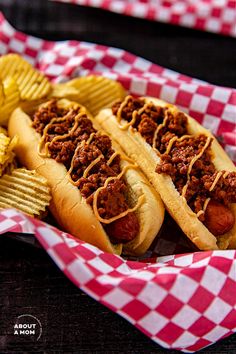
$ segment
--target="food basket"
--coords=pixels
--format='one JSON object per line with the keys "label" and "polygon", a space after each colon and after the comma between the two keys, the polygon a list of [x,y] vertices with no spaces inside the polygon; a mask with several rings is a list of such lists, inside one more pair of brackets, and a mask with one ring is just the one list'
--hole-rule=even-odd
{"label": "food basket", "polygon": [[[176,230],[170,226],[168,233],[162,236],[143,259],[125,259],[119,256],[109,254],[81,241],[49,224],[29,217],[13,209],[0,211],[0,234],[9,232],[19,235],[33,234],[64,274],[78,287],[87,294],[127,320],[154,341],[164,347],[189,352],[199,350],[235,332],[236,326],[236,250],[196,252],[187,252],[188,247],[181,238],[174,238]],[[182,110],[188,113],[216,135],[233,160],[236,161],[235,131],[236,103],[236,90],[212,85],[166,69],[122,50],[90,43],[71,41],[51,42],[32,37],[17,31],[0,15],[0,55],[12,52],[20,54],[54,82],[64,82],[72,78],[92,74],[101,75],[119,81],[127,91],[134,95],[146,95],[160,98],[175,104]]]}

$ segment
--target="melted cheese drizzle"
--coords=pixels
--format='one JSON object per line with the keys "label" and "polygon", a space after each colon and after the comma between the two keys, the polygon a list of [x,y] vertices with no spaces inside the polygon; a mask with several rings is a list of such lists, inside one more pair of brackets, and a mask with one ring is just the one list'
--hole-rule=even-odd
{"label": "melted cheese drizzle", "polygon": [[79,149],[85,145],[86,141],[84,139],[82,142],[78,144],[75,150],[74,154],[72,158],[70,167],[67,173],[71,183],[76,186],[77,186],[77,184],[79,180],[79,178],[77,181],[73,181],[71,177],[71,174],[73,170],[74,161],[77,153]]}
{"label": "melted cheese drizzle", "polygon": [[[51,128],[54,123],[59,123],[65,121],[72,112],[72,110],[69,111],[64,117],[58,118],[53,118],[45,127],[43,131],[43,134],[40,140],[38,147],[38,152],[39,156],[44,157],[50,157],[49,146],[52,143],[56,141],[63,140],[71,136],[78,126],[78,122],[79,118],[85,114],[85,110],[81,109],[81,110],[78,115],[75,116],[74,120],[75,122],[73,126],[69,132],[65,134],[56,136],[50,141],[45,144],[45,139],[49,129]],[[42,153],[43,146],[45,151],[43,152]]]}
{"label": "melted cheese drizzle", "polygon": [[[209,191],[213,191],[218,182],[222,175],[223,175],[224,180],[227,177],[230,172],[228,171],[227,171],[224,173],[223,171],[219,171],[216,176],[215,179],[212,184],[209,190]],[[207,198],[204,203],[203,209],[197,213],[197,217],[199,217],[201,215],[205,213],[207,207],[209,202],[210,202],[211,198]]]}
{"label": "melted cheese drizzle", "polygon": [[162,128],[164,128],[168,119],[168,115],[166,111],[166,115],[163,121],[163,123],[159,124],[156,129],[154,133],[152,145],[152,148],[156,150],[156,141],[158,134]]}
{"label": "melted cheese drizzle", "polygon": [[230,173],[229,171],[226,171],[223,176],[224,180]]}
{"label": "melted cheese drizzle", "polygon": [[128,162],[133,163],[133,160],[127,156],[124,155],[120,152],[114,152],[111,156],[107,162],[107,165],[110,166],[113,161],[116,157],[116,156],[120,156],[122,159],[123,160],[127,161]]}
{"label": "melted cheese drizzle", "polygon": [[195,156],[191,161],[188,167],[187,176],[187,182],[183,188],[182,191],[182,196],[185,197],[187,189],[190,179],[190,174],[193,166],[196,161],[203,155],[205,151],[208,147],[211,141],[211,137],[207,137],[206,143],[205,144],[203,148],[200,152],[200,153]]}
{"label": "melted cheese drizzle", "polygon": [[188,173],[187,171],[188,176],[188,178],[190,174],[193,166],[198,159],[203,155],[205,151],[208,147],[211,141],[211,137],[207,137],[206,143],[205,144],[203,148],[199,154],[197,155],[192,159],[190,164],[188,168]]}
{"label": "melted cheese drizzle", "polygon": [[[126,130],[135,123],[137,116],[142,114],[147,108],[151,106],[152,103],[150,101],[149,103],[145,103],[143,107],[142,107],[138,110],[134,110],[132,113],[132,118],[130,122],[123,124],[119,124],[119,128],[122,130]],[[123,102],[121,104],[117,112],[117,117],[118,123],[120,123],[122,118],[122,111],[128,103],[131,98],[132,100],[132,96],[127,96]]]}
{"label": "melted cheese drizzle", "polygon": [[53,123],[58,122],[62,122],[66,120],[66,116],[65,116],[61,118],[53,118],[51,122],[46,125],[43,131],[43,132],[42,136],[38,145],[38,152],[39,156],[46,157],[50,157],[50,155],[47,148],[48,148],[48,143],[46,143],[47,146],[44,153],[40,152],[42,151],[46,136],[47,133],[49,129],[52,125]]}
{"label": "melted cheese drizzle", "polygon": [[119,123],[120,123],[120,122],[122,118],[122,111],[128,103],[131,98],[132,100],[132,96],[128,95],[129,96],[126,96],[124,101],[121,104],[117,112],[117,119]]}
{"label": "melted cheese drizzle", "polygon": [[114,152],[111,156],[107,162],[107,165],[110,166],[110,165],[116,157],[120,155],[118,152]]}
{"label": "melted cheese drizzle", "polygon": [[[41,138],[38,147],[38,154],[43,157],[50,157],[50,154],[48,148],[50,144],[56,141],[64,139],[71,136],[78,126],[78,119],[86,113],[85,109],[81,109],[78,115],[74,117],[75,123],[71,129],[67,134],[55,136],[51,141],[44,144],[45,142],[46,135],[53,124],[56,123],[64,122],[72,112],[74,110],[70,110],[64,117],[58,118],[53,118],[45,127]],[[96,217],[100,222],[107,224],[112,223],[112,222],[125,216],[129,213],[134,211],[138,209],[145,200],[145,196],[143,195],[140,196],[136,204],[133,208],[129,208],[125,211],[109,219],[104,219],[99,215],[97,206],[97,202],[99,194],[101,190],[107,187],[108,183],[112,180],[121,178],[129,168],[138,168],[138,165],[134,164],[125,166],[122,170],[118,176],[108,177],[102,187],[100,187],[95,191],[93,201],[93,210]],[[80,178],[75,181],[72,180],[71,175],[73,168],[75,158],[77,153],[79,149],[87,144],[89,145],[92,141],[96,133],[92,132],[86,142],[85,139],[77,145],[72,158],[70,167],[67,173],[70,181],[73,185],[78,186]],[[83,177],[86,178],[89,172],[105,155],[101,154],[93,161],[86,168],[83,173]],[[115,151],[111,156],[107,162],[108,167],[112,162],[116,156],[120,155],[123,159],[133,163],[131,159]],[[125,101],[119,109],[120,113],[119,114],[121,120],[121,112],[123,108],[127,103],[131,96],[127,96]],[[136,111],[136,114],[141,114],[147,107],[147,103],[138,111]],[[128,125],[128,126],[132,124],[135,119],[133,118],[131,122]],[[42,152],[43,145],[45,150],[46,151]]]}
{"label": "melted cheese drizzle", "polygon": [[209,202],[210,202],[211,198],[207,198],[204,203],[203,208],[203,209],[199,211],[196,215],[198,217],[203,214],[205,213],[207,207]]}
{"label": "melted cheese drizzle", "polygon": [[165,152],[167,154],[169,154],[174,143],[176,141],[180,142],[188,138],[190,138],[193,136],[189,135],[183,135],[183,136],[179,138],[180,137],[174,136],[176,137],[171,138],[168,144],[167,148]]}
{"label": "melted cheese drizzle", "polygon": [[94,131],[93,133],[91,133],[87,141],[86,140],[86,144],[88,144],[89,145],[92,141],[94,137],[96,134]]}
{"label": "melted cheese drizzle", "polygon": [[[98,188],[95,192],[94,194],[93,205],[93,210],[96,217],[100,222],[107,224],[112,223],[112,222],[125,216],[129,213],[134,211],[138,209],[145,200],[145,196],[143,195],[138,198],[138,202],[137,203],[133,208],[129,208],[125,211],[109,219],[107,219],[101,218],[98,212],[97,204],[98,196],[101,190],[107,187],[108,183],[112,180],[116,179],[120,179],[129,168],[138,168],[138,165],[134,164],[132,165],[126,165],[122,170],[118,176],[112,176],[107,178],[103,186]],[[76,181],[73,181],[71,177],[71,173],[73,169],[73,165],[74,159],[78,150],[82,146],[86,145],[84,140],[80,145],[78,145],[76,149],[72,159],[70,168],[68,172],[70,180],[73,185],[78,186],[80,178]],[[104,158],[103,154],[99,156],[93,161],[90,164],[85,170],[82,177],[86,178],[89,172],[95,164],[99,162],[102,158]],[[108,163],[111,159],[113,160],[117,155],[118,157],[119,153],[115,152],[108,161]]]}
{"label": "melted cheese drizzle", "polygon": [[[207,137],[206,143],[200,153],[193,158],[189,165],[187,173],[187,182],[183,188],[181,196],[183,197],[186,203],[187,203],[185,196],[188,186],[190,179],[190,174],[194,164],[203,154],[210,144],[211,140],[211,137]],[[162,128],[164,128],[168,119],[168,111],[166,111],[165,114],[166,115],[162,124],[158,125],[154,133],[152,144],[152,147],[159,156],[160,154],[156,147],[156,140],[159,133]],[[119,128],[124,130],[135,123],[136,118],[138,113],[140,115],[149,105],[151,102],[145,104],[139,111],[135,110],[132,113],[132,120],[128,123],[123,125],[119,124]],[[179,138],[176,136],[170,139],[165,153],[169,154],[175,141],[183,141],[184,139],[191,138],[193,135],[184,135]],[[122,111],[133,96],[127,96],[120,106],[118,110],[117,115],[118,122],[120,122],[122,118]],[[213,191],[218,182],[222,175],[225,179],[230,172],[227,171],[223,174],[223,172],[219,171],[216,176],[209,190],[209,191]],[[204,214],[209,202],[210,202],[211,198],[207,198],[204,203],[203,208],[197,214],[192,211],[188,214],[195,215],[198,217],[203,214]]]}
{"label": "melted cheese drizzle", "polygon": [[83,174],[83,178],[86,178],[90,170],[103,158],[104,158],[103,154],[102,154],[98,156],[95,160],[91,162],[89,166],[84,170]]}
{"label": "melted cheese drizzle", "polygon": [[[185,199],[184,200],[186,203],[187,204],[186,198],[185,197],[188,186],[190,179],[190,175],[192,168],[194,164],[203,154],[208,147],[211,141],[211,139],[212,138],[208,137],[204,146],[200,153],[198,154],[194,157],[189,165],[187,173],[187,182],[184,187],[183,187],[181,196]],[[170,140],[165,153],[168,154],[169,154],[174,143],[174,142],[179,141],[179,142],[184,140],[185,139],[193,137],[190,135],[183,135],[183,136],[179,138],[177,137],[176,136],[171,139]],[[211,198],[207,198],[204,203],[203,209],[196,214],[191,210],[192,211],[188,213],[191,215],[195,215],[198,217],[204,213]]]}
{"label": "melted cheese drizzle", "polygon": [[133,208],[129,208],[125,211],[111,218],[107,219],[102,218],[99,214],[97,206],[98,198],[99,194],[101,190],[106,188],[109,182],[115,179],[120,179],[129,168],[135,168],[139,167],[135,164],[131,165],[126,165],[123,169],[118,176],[114,176],[108,177],[104,185],[103,186],[98,188],[94,194],[93,203],[93,210],[96,217],[101,223],[109,224],[125,216],[129,213],[134,211],[138,209],[145,200],[145,196],[143,195],[142,195],[138,198],[138,202],[136,204]]}
{"label": "melted cheese drizzle", "polygon": [[[78,186],[79,182],[79,179],[75,181],[72,180],[71,175],[71,174],[73,170],[73,166],[76,155],[78,151],[81,147],[85,146],[85,144],[88,145],[92,142],[93,139],[96,134],[94,131],[93,134],[92,132],[86,142],[84,139],[76,148],[73,156],[71,162],[70,168],[67,173],[69,177],[70,181],[73,185]],[[90,163],[84,171],[82,177],[85,178],[86,178],[89,172],[104,156],[103,154],[100,154],[97,158]]]}
{"label": "melted cheese drizzle", "polygon": [[216,176],[215,179],[212,184],[209,190],[209,191],[213,191],[217,183],[223,174],[223,171],[219,171]]}

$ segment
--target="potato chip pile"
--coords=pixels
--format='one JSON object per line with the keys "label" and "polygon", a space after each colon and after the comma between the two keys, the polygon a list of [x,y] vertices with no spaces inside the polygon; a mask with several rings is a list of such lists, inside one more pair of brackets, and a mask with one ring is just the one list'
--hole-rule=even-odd
{"label": "potato chip pile", "polygon": [[7,135],[6,130],[0,127],[0,201],[0,209],[7,208],[16,208],[31,216],[35,216],[40,218],[45,215],[47,206],[49,205],[51,197],[50,194],[50,188],[48,187],[46,179],[38,174],[34,171],[30,171],[22,168],[16,168],[16,164],[14,150],[18,140],[16,136],[11,140]]}
{"label": "potato chip pile", "polygon": [[122,86],[118,83],[114,81],[104,77],[100,76],[92,76],[83,77],[74,79],[66,83],[66,86],[69,88],[73,87],[78,89],[80,93],[78,98],[78,102],[83,105],[95,116],[102,108],[111,107],[113,103],[117,100],[122,100],[125,96],[125,91]]}
{"label": "potato chip pile", "polygon": [[[12,111],[18,106],[20,98],[20,93],[18,89],[18,87],[14,79],[10,78],[7,78],[0,82],[0,124],[7,126],[8,119]],[[0,80],[1,80],[1,76],[0,75]]]}
{"label": "potato chip pile", "polygon": [[85,106],[93,114],[97,114],[100,109],[106,107],[110,107],[116,100],[123,99],[125,95],[125,91],[119,83],[104,77],[90,75],[92,76],[77,78],[66,83],[58,84],[52,84],[42,73],[35,69],[25,60],[17,54],[10,54],[0,57],[0,125],[6,126],[10,115],[17,106],[21,106],[26,110],[34,109],[41,103],[51,98],[66,98],[77,102]]}
{"label": "potato chip pile", "polygon": [[66,98],[84,105],[93,115],[97,114],[99,110],[105,107],[109,107],[117,100],[123,99],[126,93],[122,86],[118,83],[105,77],[97,76],[92,76],[76,78],[66,83],[58,84],[52,84],[44,75],[34,68],[25,60],[17,54],[9,54],[0,57],[0,208],[16,208],[32,216],[40,217],[44,216],[51,199],[50,192],[46,179],[35,172],[22,168],[17,168],[17,164],[15,158],[14,149],[18,141],[17,137],[10,139],[7,135],[7,131],[2,126],[7,127],[8,119],[15,108],[20,107],[29,113],[35,109],[42,103],[47,101],[52,98]]}
{"label": "potato chip pile", "polygon": [[8,54],[0,58],[0,76],[2,80],[9,78],[15,81],[18,87],[20,94],[20,98],[22,101],[26,100],[31,101],[42,98],[47,96],[51,89],[51,85],[47,78],[42,74],[38,71],[34,69],[31,65],[17,54]]}
{"label": "potato chip pile", "polygon": [[30,102],[42,99],[47,97],[52,89],[51,85],[48,79],[38,71],[34,69],[31,65],[17,54],[8,54],[0,58],[0,124],[5,126],[7,125],[8,119],[13,110],[23,102]]}
{"label": "potato chip pile", "polygon": [[47,184],[46,179],[38,174],[34,171],[31,171],[21,168],[17,169],[14,169],[11,174],[4,174],[0,179],[0,208],[16,208],[31,216],[41,217],[45,215],[46,208],[49,204],[51,198],[50,195],[50,190]]}
{"label": "potato chip pile", "polygon": [[14,165],[14,159],[15,155],[13,151],[13,150],[17,143],[17,136],[12,139],[11,139],[7,136],[3,129],[0,128],[0,177],[7,170],[9,172]]}

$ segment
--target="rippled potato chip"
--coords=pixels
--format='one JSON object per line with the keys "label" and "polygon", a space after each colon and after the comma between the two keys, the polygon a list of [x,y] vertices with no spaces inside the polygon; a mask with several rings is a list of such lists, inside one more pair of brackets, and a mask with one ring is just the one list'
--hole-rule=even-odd
{"label": "rippled potato chip", "polygon": [[18,140],[16,136],[12,139],[8,138],[5,133],[0,132],[0,176],[5,172],[7,168],[14,163],[15,153],[14,155],[13,149],[14,149],[16,145]]}
{"label": "rippled potato chip", "polygon": [[3,174],[11,174],[13,170],[17,168],[17,163],[15,157],[14,157],[12,161],[7,164],[3,171]]}
{"label": "rippled potato chip", "polygon": [[20,93],[18,87],[18,86],[15,80],[9,77],[2,82],[0,87],[2,87],[2,92],[0,89],[0,98],[2,94],[2,103],[0,106],[0,124],[5,125],[7,125],[8,120],[10,116],[10,115],[13,111],[19,104],[20,97]]}
{"label": "rippled potato chip", "polygon": [[3,80],[9,77],[13,78],[16,82],[19,88],[21,100],[26,100],[30,101],[39,99],[47,96],[51,90],[51,85],[48,79],[41,73],[35,69],[25,60],[20,56],[16,54],[9,54],[1,57],[0,60],[0,78]]}
{"label": "rippled potato chip", "polygon": [[11,174],[4,174],[0,179],[0,209],[9,208],[16,208],[29,215],[32,216],[40,217],[45,215],[46,208],[49,204],[51,199],[49,186],[48,188],[47,183],[45,178],[39,175],[34,171],[30,171],[22,168],[13,170]]}
{"label": "rippled potato chip", "polygon": [[50,96],[50,97],[55,98],[65,98],[74,101],[78,101],[79,99],[80,94],[80,90],[77,88],[73,86],[68,86],[68,85],[64,83],[54,84],[52,86],[52,90]]}
{"label": "rippled potato chip", "polygon": [[4,90],[3,82],[1,80],[0,83],[0,107],[3,105],[5,97]]}
{"label": "rippled potato chip", "polygon": [[73,87],[77,88],[80,92],[79,96],[77,101],[84,106],[95,116],[103,107],[109,107],[117,100],[125,98],[125,91],[121,84],[110,79],[100,76],[96,76],[92,75],[90,76],[73,79],[65,84],[69,87]]}

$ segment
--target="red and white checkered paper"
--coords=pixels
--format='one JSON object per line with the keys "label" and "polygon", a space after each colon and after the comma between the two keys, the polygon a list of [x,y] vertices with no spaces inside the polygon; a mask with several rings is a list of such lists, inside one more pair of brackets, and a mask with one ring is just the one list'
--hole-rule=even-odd
{"label": "red and white checkered paper", "polygon": [[[187,352],[194,352],[236,331],[236,251],[199,252],[158,258],[151,263],[125,260],[118,256],[105,253],[49,225],[26,216],[14,210],[5,210],[0,212],[0,232],[34,233],[38,240],[62,271],[80,288],[95,299],[125,318],[153,340],[164,347],[177,349]],[[92,73],[101,74],[119,81],[133,94],[159,97],[176,104],[218,135],[224,142],[226,149],[236,161],[236,149],[235,144],[236,90],[212,85],[166,69],[119,49],[111,48],[89,43],[72,41],[60,42],[50,42],[35,38],[16,31],[8,24],[2,15],[0,15],[0,54],[17,51],[54,81],[64,81],[74,77]]]}
{"label": "red and white checkered paper", "polygon": [[74,4],[95,7],[117,13],[141,18],[151,20],[178,25],[221,34],[236,37],[236,0],[52,0]]}

